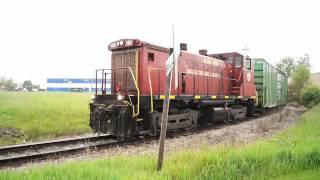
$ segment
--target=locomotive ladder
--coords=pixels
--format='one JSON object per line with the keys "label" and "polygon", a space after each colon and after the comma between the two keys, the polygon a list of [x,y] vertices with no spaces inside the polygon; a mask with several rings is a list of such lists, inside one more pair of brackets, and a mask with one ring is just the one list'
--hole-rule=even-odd
{"label": "locomotive ladder", "polygon": [[243,78],[243,69],[241,69],[241,71],[239,75],[240,76],[235,79],[234,80],[232,84],[231,91],[231,95],[238,96],[240,95],[240,89],[241,85],[240,81],[241,83],[241,78]]}

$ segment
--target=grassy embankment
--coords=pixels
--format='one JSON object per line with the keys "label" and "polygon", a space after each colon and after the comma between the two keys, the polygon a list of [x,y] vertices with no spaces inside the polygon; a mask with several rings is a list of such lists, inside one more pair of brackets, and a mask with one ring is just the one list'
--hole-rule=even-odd
{"label": "grassy embankment", "polygon": [[89,118],[88,103],[90,95],[85,93],[0,93],[0,145],[13,144],[20,143],[24,141],[34,141],[55,138],[60,136],[82,134],[80,133],[90,132],[89,123]]}
{"label": "grassy embankment", "polygon": [[9,170],[0,172],[0,179],[85,179],[249,179],[318,179],[320,175],[320,104],[313,109],[302,116],[297,124],[280,134],[268,139],[241,146],[237,145],[225,146],[214,148],[204,148],[200,150],[188,150],[174,154],[166,159],[163,170],[159,173],[155,170],[156,166],[156,155],[144,156],[107,158],[96,160],[85,160],[78,162],[71,162],[60,164],[49,164],[45,166],[15,171],[16,170]]}

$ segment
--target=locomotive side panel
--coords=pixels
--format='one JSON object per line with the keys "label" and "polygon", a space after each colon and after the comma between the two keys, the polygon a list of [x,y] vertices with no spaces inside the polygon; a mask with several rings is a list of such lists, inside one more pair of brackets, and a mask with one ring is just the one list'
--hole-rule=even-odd
{"label": "locomotive side panel", "polygon": [[[153,90],[152,91],[153,95],[157,95],[164,94],[165,87],[161,85],[165,80],[165,63],[169,55],[167,50],[165,49],[156,49],[155,47],[145,46],[140,48],[140,52],[139,63],[140,61],[139,70],[139,77],[141,81],[139,82],[140,92],[141,90],[141,95],[151,95],[151,89]],[[149,78],[150,76],[151,83],[151,87],[150,86]]]}
{"label": "locomotive side panel", "polygon": [[[181,53],[177,60],[178,64],[178,89],[172,88],[171,95],[179,96],[180,95],[196,96],[197,95],[228,95],[229,86],[228,71],[223,61],[216,59],[200,55],[192,54],[185,51],[181,51]],[[140,53],[143,56],[139,58],[140,64],[140,73],[139,79],[141,79],[140,84],[142,95],[151,95],[151,90],[153,95],[163,95],[165,90],[163,84],[165,81],[165,63],[167,59],[168,54],[155,50],[151,50],[147,48],[141,48]],[[147,54],[151,52],[154,53],[154,62],[148,62],[147,58],[148,58]],[[174,78],[173,76],[172,87],[175,87],[174,83]]]}
{"label": "locomotive side panel", "polygon": [[[226,70],[225,68],[225,64],[223,61],[205,56],[201,55],[193,54],[185,51],[181,51],[181,54],[178,59],[179,64],[178,65],[179,73],[182,77],[178,83],[185,86],[180,88],[178,94],[188,95],[192,96],[201,95],[218,95],[222,92],[224,94],[228,93],[224,90],[225,89],[221,90],[221,81],[223,81],[223,76]],[[183,82],[183,78],[187,79]]]}

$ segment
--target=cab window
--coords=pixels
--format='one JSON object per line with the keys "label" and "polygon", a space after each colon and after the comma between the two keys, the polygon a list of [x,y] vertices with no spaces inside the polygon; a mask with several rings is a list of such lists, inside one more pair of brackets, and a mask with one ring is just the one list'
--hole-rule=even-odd
{"label": "cab window", "polygon": [[251,60],[252,59],[248,58],[246,60],[246,67],[247,69],[251,69]]}
{"label": "cab window", "polygon": [[154,61],[154,53],[148,52],[148,61]]}
{"label": "cab window", "polygon": [[242,66],[242,58],[238,56],[238,57],[235,58],[235,67],[238,68]]}
{"label": "cab window", "polygon": [[227,63],[231,64],[235,63],[233,61],[233,57],[228,57],[227,62]]}

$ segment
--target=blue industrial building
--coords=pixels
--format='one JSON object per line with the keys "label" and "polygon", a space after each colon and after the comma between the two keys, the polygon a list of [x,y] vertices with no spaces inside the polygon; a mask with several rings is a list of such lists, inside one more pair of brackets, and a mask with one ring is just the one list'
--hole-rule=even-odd
{"label": "blue industrial building", "polygon": [[[96,84],[95,79],[85,78],[47,78],[47,91],[50,92],[94,92],[96,89]],[[106,83],[107,89],[107,93],[110,93],[111,91],[110,82],[108,79]],[[98,91],[101,91],[101,79],[97,81],[98,87]]]}

